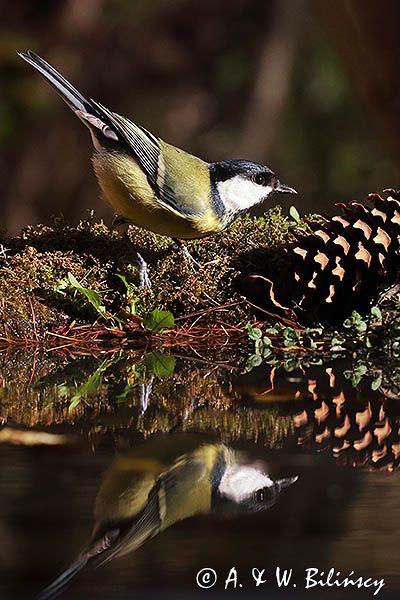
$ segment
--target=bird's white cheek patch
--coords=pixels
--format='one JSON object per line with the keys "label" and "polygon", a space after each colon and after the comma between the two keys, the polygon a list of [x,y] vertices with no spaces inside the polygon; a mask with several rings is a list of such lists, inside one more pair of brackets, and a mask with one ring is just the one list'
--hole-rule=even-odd
{"label": "bird's white cheek patch", "polygon": [[270,186],[262,186],[239,175],[225,181],[222,181],[217,184],[218,191],[222,201],[226,207],[235,210],[241,210],[249,208],[259,203],[269,195],[274,189]]}
{"label": "bird's white cheek patch", "polygon": [[236,466],[228,467],[220,482],[219,490],[220,494],[235,502],[240,503],[251,497],[252,493],[259,489],[273,486],[273,482],[268,475],[250,466]]}

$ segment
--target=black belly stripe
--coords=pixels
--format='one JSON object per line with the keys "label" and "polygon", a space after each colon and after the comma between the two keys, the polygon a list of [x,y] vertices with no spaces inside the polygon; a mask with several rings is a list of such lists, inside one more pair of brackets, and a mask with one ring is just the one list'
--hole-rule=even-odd
{"label": "black belly stripe", "polygon": [[212,471],[210,475],[211,491],[211,505],[213,505],[217,499],[219,495],[218,489],[222,478],[226,470],[227,465],[225,457],[222,449],[218,452],[218,456],[214,465]]}

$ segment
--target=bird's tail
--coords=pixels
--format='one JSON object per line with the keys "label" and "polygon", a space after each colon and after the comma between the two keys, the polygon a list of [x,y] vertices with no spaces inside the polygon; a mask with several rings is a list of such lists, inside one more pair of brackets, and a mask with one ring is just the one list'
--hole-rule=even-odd
{"label": "bird's tail", "polygon": [[42,58],[31,51],[28,50],[24,52],[18,52],[18,55],[39,72],[57,91],[72,110],[77,111],[89,112],[91,113],[96,112],[94,107],[91,102],[84,98],[80,92],[55,69]]}
{"label": "bird's tail", "polygon": [[84,553],[77,558],[65,571],[50,584],[45,588],[41,592],[36,600],[52,600],[61,594],[65,587],[76,574],[81,571],[83,567],[87,564],[89,556]]}
{"label": "bird's tail", "polygon": [[97,145],[99,135],[102,142],[107,138],[108,144],[118,141],[119,137],[115,131],[105,110],[100,110],[94,101],[86,99],[77,89],[54,68],[42,58],[28,49],[26,52],[18,52],[18,55],[27,62],[44,77],[57,92],[83,123],[88,127],[91,132],[94,145],[98,150],[103,144]]}

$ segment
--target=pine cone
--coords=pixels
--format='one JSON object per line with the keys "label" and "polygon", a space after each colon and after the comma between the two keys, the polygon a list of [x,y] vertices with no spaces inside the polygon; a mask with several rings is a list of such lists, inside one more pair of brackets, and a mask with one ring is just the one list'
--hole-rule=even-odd
{"label": "pine cone", "polygon": [[308,390],[312,399],[293,417],[296,430],[294,437],[297,444],[308,451],[332,453],[340,465],[363,466],[367,465],[375,468],[392,470],[400,467],[400,437],[399,433],[400,419],[398,403],[387,398],[385,387],[380,388],[380,395],[370,391],[358,392],[354,389],[349,388],[349,383],[344,380],[341,372],[328,367],[324,380],[321,370],[314,379],[308,379]]}
{"label": "pine cone", "polygon": [[344,318],[353,310],[365,311],[377,294],[379,285],[396,281],[399,265],[400,225],[400,191],[386,190],[386,198],[374,193],[369,196],[373,208],[354,202],[337,204],[342,214],[334,217],[319,216],[313,220],[305,219],[310,231],[297,231],[294,240],[282,251],[287,264],[272,276],[266,272],[252,275],[247,278],[250,299],[262,308],[274,313],[284,314],[296,322],[334,322]]}

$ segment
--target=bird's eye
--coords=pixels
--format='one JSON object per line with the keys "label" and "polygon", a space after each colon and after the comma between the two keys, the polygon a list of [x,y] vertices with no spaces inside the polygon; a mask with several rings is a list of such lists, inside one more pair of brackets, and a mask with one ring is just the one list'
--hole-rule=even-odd
{"label": "bird's eye", "polygon": [[260,489],[255,492],[255,499],[257,503],[264,503],[266,499],[266,494],[264,489]]}
{"label": "bird's eye", "polygon": [[266,174],[262,173],[257,173],[254,178],[254,182],[259,185],[266,186],[268,182],[268,177]]}

